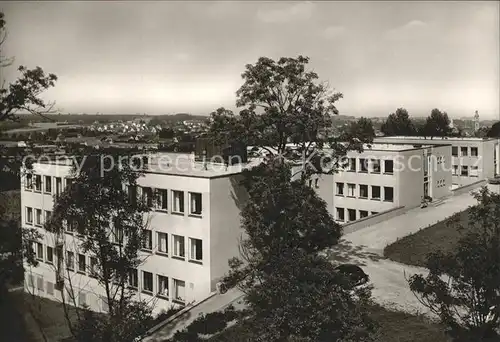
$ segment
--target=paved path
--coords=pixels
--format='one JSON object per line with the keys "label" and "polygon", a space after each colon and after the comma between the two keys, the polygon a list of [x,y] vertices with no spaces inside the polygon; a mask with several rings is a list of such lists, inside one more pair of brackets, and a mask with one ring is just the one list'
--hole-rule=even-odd
{"label": "paved path", "polygon": [[399,263],[383,258],[383,248],[403,237],[411,234],[445,219],[454,214],[462,211],[475,204],[476,200],[468,193],[445,199],[439,206],[413,209],[404,214],[355,232],[345,235],[341,243],[329,252],[331,259],[340,262],[348,262],[360,265],[370,277],[371,282],[374,287],[372,294],[375,301],[385,306],[412,313],[418,312],[428,313],[427,309],[421,305],[409,289],[407,279],[415,273],[428,274],[426,269]]}
{"label": "paved path", "polygon": [[230,304],[234,305],[237,310],[242,304],[242,300],[243,294],[238,289],[234,288],[228,291],[224,294],[218,294],[212,297],[192,308],[184,314],[180,315],[179,318],[172,321],[166,324],[150,335],[142,340],[144,342],[157,342],[164,341],[172,337],[176,331],[182,330],[192,323],[199,315],[222,310]]}

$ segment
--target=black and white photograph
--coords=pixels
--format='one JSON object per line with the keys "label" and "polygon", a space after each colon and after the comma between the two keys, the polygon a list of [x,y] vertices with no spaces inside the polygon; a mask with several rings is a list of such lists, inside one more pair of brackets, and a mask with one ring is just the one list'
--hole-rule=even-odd
{"label": "black and white photograph", "polygon": [[500,1],[167,1],[11,1],[0,1],[0,341],[14,342],[500,342]]}

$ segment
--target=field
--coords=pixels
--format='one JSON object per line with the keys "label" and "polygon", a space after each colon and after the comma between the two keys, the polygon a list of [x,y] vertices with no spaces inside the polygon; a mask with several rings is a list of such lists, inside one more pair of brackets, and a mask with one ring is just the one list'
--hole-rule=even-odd
{"label": "field", "polygon": [[[453,251],[463,233],[457,229],[455,225],[449,225],[450,217],[416,233],[405,237],[394,243],[388,246],[384,250],[384,256],[394,261],[410,265],[421,266],[425,266],[426,259],[428,254],[440,250],[446,252]],[[468,220],[468,209],[458,214],[460,222],[466,227]]]}

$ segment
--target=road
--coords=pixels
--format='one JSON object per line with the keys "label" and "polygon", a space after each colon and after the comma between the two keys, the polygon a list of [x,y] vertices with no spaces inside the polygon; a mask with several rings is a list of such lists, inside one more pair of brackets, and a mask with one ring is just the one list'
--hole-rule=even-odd
{"label": "road", "polygon": [[462,211],[475,204],[476,200],[468,193],[445,199],[440,205],[435,207],[431,206],[423,209],[417,208],[409,211],[404,214],[380,223],[343,236],[342,242],[328,253],[331,259],[337,262],[348,262],[360,265],[370,277],[370,280],[374,287],[372,294],[375,301],[382,305],[411,313],[428,313],[427,309],[421,305],[409,289],[407,279],[412,275],[418,273],[427,275],[427,269],[403,264],[383,258],[383,248],[403,237],[417,232],[422,229],[441,221],[454,214]]}

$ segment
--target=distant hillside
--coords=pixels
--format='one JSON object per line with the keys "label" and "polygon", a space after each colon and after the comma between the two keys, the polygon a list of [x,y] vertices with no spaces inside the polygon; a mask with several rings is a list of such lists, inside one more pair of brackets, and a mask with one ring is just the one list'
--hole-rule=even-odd
{"label": "distant hillside", "polygon": [[131,114],[55,114],[45,115],[46,118],[36,115],[29,114],[19,115],[23,122],[64,122],[66,121],[70,124],[90,124],[96,121],[103,122],[111,122],[120,120],[127,121],[137,119],[153,119],[155,118],[161,121],[174,122],[188,120],[204,120],[208,118],[207,116],[198,115],[194,115],[187,113],[179,113],[175,114],[155,115]]}

